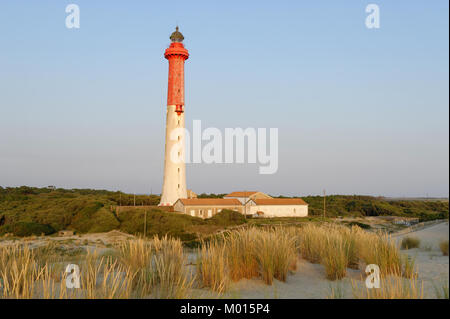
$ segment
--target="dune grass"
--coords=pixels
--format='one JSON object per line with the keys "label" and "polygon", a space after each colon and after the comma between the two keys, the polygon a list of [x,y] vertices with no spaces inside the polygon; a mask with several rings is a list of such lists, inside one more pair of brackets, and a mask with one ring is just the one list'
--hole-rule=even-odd
{"label": "dune grass", "polygon": [[[52,252],[47,248],[40,249],[18,244],[0,247],[0,297],[17,299],[38,298],[52,299],[59,298],[113,299],[128,298],[187,298],[190,294],[190,290],[195,279],[185,268],[186,260],[181,241],[165,237],[149,241],[141,239],[127,241],[117,246],[117,255],[101,256],[97,250],[90,251],[82,258],[76,262],[80,270],[80,288],[67,288],[65,268],[69,261],[56,258]],[[45,261],[44,251],[53,257]],[[54,267],[61,264],[65,266]]]}
{"label": "dune grass", "polygon": [[[299,257],[324,266],[326,278],[333,281],[343,279],[347,274],[347,268],[362,269],[368,264],[377,264],[380,268],[384,288],[378,292],[359,290],[355,292],[355,298],[397,298],[408,297],[421,298],[422,293],[418,284],[414,260],[401,253],[397,244],[386,234],[366,231],[357,226],[350,227],[332,224],[307,224],[300,227],[271,227],[261,228],[253,227],[225,232],[207,241],[202,241],[197,251],[197,262],[195,268],[188,265],[187,256],[180,240],[168,237],[155,237],[150,240],[142,238],[128,240],[116,245],[108,255],[101,255],[97,250],[90,250],[85,254],[74,256],[60,254],[65,251],[53,242],[33,249],[26,244],[0,247],[0,297],[7,298],[186,298],[192,297],[192,288],[196,286],[205,287],[219,294],[225,293],[233,281],[256,278],[271,286],[274,280],[287,281],[290,273],[296,270]],[[78,263],[81,273],[81,289],[68,289],[65,284],[65,266],[69,263]]]}
{"label": "dune grass", "polygon": [[297,256],[295,241],[283,228],[276,228],[265,230],[253,228],[242,230],[238,230],[224,234],[221,239],[216,239],[208,243],[204,243],[199,251],[198,269],[198,273],[204,286],[212,287],[212,289],[218,292],[224,292],[230,281],[237,281],[244,278],[261,278],[266,284],[271,285],[274,279],[282,281],[286,281],[287,277],[289,271],[295,269]]}
{"label": "dune grass", "polygon": [[449,254],[449,240],[445,240],[440,242],[439,247],[441,251],[444,256],[448,256]]}
{"label": "dune grass", "polygon": [[434,288],[435,294],[437,299],[449,299],[449,286],[448,282],[445,282],[445,283],[438,285],[434,284]]}
{"label": "dune grass", "polygon": [[325,266],[327,278],[331,280],[341,279],[345,277],[347,268],[359,269],[361,264],[377,264],[383,274],[406,273],[412,272],[413,265],[412,261],[403,258],[395,241],[391,239],[389,235],[383,233],[367,232],[357,226],[348,227],[331,224],[318,225],[308,224],[297,231],[300,238],[300,253],[303,258],[313,263],[320,263]]}
{"label": "dune grass", "polygon": [[417,248],[420,246],[420,239],[419,239],[415,237],[404,237],[401,242],[401,248],[406,250],[410,249]]}
{"label": "dune grass", "polygon": [[228,289],[230,282],[230,278],[227,255],[227,247],[225,243],[218,240],[219,239],[214,239],[208,242],[204,242],[198,251],[197,258],[197,275],[201,283],[201,287],[208,287],[212,290],[218,293],[223,293]]}
{"label": "dune grass", "polygon": [[362,285],[357,285],[356,281],[352,281],[352,287],[353,297],[356,299],[424,299],[424,284],[419,282],[416,276],[408,277],[405,278],[403,274],[398,273],[382,277],[380,281],[380,288],[374,288],[370,289],[362,286],[364,285],[364,280]]}

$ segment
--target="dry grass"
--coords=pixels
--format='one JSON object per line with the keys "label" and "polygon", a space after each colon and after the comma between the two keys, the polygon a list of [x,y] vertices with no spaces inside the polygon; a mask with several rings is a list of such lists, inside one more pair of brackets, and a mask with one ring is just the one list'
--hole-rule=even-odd
{"label": "dry grass", "polygon": [[257,239],[259,232],[255,227],[247,230],[239,230],[228,233],[224,240],[227,246],[227,259],[230,277],[234,282],[244,278],[250,279],[259,275],[259,267],[255,252],[256,237]]}
{"label": "dry grass", "polygon": [[152,292],[154,297],[163,298],[187,298],[195,277],[185,271],[186,258],[180,241],[165,237],[161,239],[157,238],[152,241],[146,241],[141,239],[128,241],[118,247],[118,257],[112,256],[107,257],[99,255],[97,251],[91,251],[78,262],[80,270],[80,289],[66,287],[66,280],[65,267],[69,262],[63,263],[64,258],[57,259],[55,252],[50,246],[39,249],[32,249],[27,245],[17,245],[0,247],[0,297],[20,299],[25,298],[43,298],[47,299],[64,298],[108,299],[131,298],[145,298]]}
{"label": "dry grass", "polygon": [[382,275],[395,274],[401,273],[404,266],[403,263],[402,256],[397,245],[394,240],[391,239],[389,235],[381,233],[376,233],[360,232],[357,236],[357,245],[358,255],[361,261],[362,261],[366,264],[375,264],[379,266]]}
{"label": "dry grass", "polygon": [[324,247],[324,235],[326,235],[326,232],[324,232],[322,227],[312,224],[308,224],[303,227],[299,233],[300,243],[300,252],[303,258],[313,263],[319,263],[321,260],[321,253]]}
{"label": "dry grass", "polygon": [[282,228],[277,228],[266,230],[251,228],[244,230],[238,230],[225,234],[222,238],[213,240],[203,244],[199,251],[198,269],[198,273],[203,286],[211,287],[214,291],[220,292],[224,292],[228,286],[230,280],[237,281],[243,278],[261,277],[266,284],[272,284],[274,278],[285,282],[289,271],[296,268],[297,250],[295,238],[290,236],[289,233]]}
{"label": "dry grass", "polygon": [[197,259],[197,274],[203,287],[208,287],[214,291],[219,293],[223,293],[228,289],[230,282],[229,268],[227,261],[227,247],[225,243],[213,238],[210,242],[203,243],[198,252]]}
{"label": "dry grass", "polygon": [[382,233],[367,232],[356,226],[350,228],[331,224],[318,225],[308,224],[301,228],[298,232],[300,239],[300,253],[303,258],[313,263],[320,263],[325,266],[327,278],[331,280],[340,279],[346,275],[346,269],[351,268],[358,269],[361,264],[378,264],[383,275],[402,273],[407,277],[414,272],[414,261],[404,258],[394,240],[391,239],[389,235]]}
{"label": "dry grass", "polygon": [[402,277],[402,273],[381,278],[380,284],[380,288],[374,288],[370,289],[365,287],[359,287],[353,280],[352,285],[353,297],[357,299],[424,299],[424,291],[423,282],[419,284],[417,277],[412,277],[408,278]]}
{"label": "dry grass", "polygon": [[345,238],[334,233],[332,233],[324,238],[324,248],[321,253],[321,262],[325,267],[326,275],[327,279],[332,280],[336,280],[344,278],[346,274],[347,268],[349,264],[349,253],[350,249],[349,242],[345,240]]}
{"label": "dry grass", "polygon": [[279,228],[266,231],[260,231],[255,239],[255,250],[254,252],[259,265],[260,274],[266,284],[271,285],[274,278],[284,282],[287,278],[288,273],[290,269],[296,262],[297,258],[295,240],[288,235],[283,228]]}
{"label": "dry grass", "polygon": [[401,242],[401,248],[404,249],[408,250],[409,249],[418,248],[420,245],[420,239],[419,239],[415,237],[404,237]]}
{"label": "dry grass", "polygon": [[154,274],[155,297],[164,299],[171,298],[179,299],[188,297],[195,279],[192,273],[189,273],[185,267],[187,259],[184,253],[181,241],[178,239],[173,239],[165,237],[161,239],[155,237],[153,241],[155,249],[154,264],[155,276]]}
{"label": "dry grass", "polygon": [[[299,228],[291,227],[252,228],[231,231],[202,244],[198,250],[195,276],[187,265],[187,258],[180,240],[170,238],[136,239],[128,240],[118,244],[110,256],[102,256],[96,251],[89,251],[86,255],[76,256],[51,241],[43,247],[32,249],[27,245],[0,246],[0,297],[7,298],[190,298],[194,281],[218,293],[224,293],[230,286],[231,282],[243,279],[259,278],[270,286],[275,279],[286,282],[289,272],[297,269],[297,261],[300,256],[314,263],[322,263],[328,280],[340,280],[346,276],[347,268],[363,269],[368,264],[377,264],[380,268],[384,288],[377,291],[357,291],[355,298],[393,298],[407,296],[421,298],[420,287],[416,286],[417,277],[414,260],[402,254],[395,242],[386,234],[365,231],[356,226],[350,227],[329,224],[307,224]],[[81,273],[81,289],[67,289],[65,283],[65,268],[68,263],[79,264]]]}
{"label": "dry grass", "polygon": [[37,264],[32,251],[28,246],[22,246],[17,244],[12,246],[2,248],[0,251],[0,276],[2,283],[2,294],[4,298],[27,299],[33,297],[34,286],[37,280],[41,275],[41,271],[37,268]]}
{"label": "dry grass", "polygon": [[434,285],[435,294],[437,299],[449,299],[449,286],[448,282],[446,282],[440,285]]}
{"label": "dry grass", "polygon": [[449,240],[443,240],[445,241],[441,241],[439,245],[441,251],[444,256],[448,256],[449,254]]}

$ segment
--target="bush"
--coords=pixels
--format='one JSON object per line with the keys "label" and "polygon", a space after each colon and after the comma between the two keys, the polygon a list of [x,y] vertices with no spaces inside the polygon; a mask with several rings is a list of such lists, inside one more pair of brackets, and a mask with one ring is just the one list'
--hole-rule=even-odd
{"label": "bush", "polygon": [[92,233],[103,232],[108,232],[115,229],[119,228],[120,223],[114,215],[114,214],[105,208],[101,208],[93,215],[92,219],[91,226],[88,231],[88,232]]}
{"label": "bush", "polygon": [[[183,214],[168,212],[156,209],[153,209],[147,212],[146,236],[152,236],[156,235],[161,237],[167,235],[177,238],[184,241],[192,240],[198,237],[190,230],[193,225],[202,225],[206,223],[203,219]],[[120,222],[120,230],[132,234],[143,234],[144,230],[145,213],[145,209],[133,209],[135,210],[121,211],[118,218]]]}
{"label": "bush", "polygon": [[246,220],[244,216],[240,213],[232,210],[224,209],[219,213],[215,215],[211,218],[207,219],[208,223],[210,223],[219,226],[229,226],[238,225],[246,223]]}
{"label": "bush", "polygon": [[441,251],[444,256],[448,256],[449,254],[449,240],[444,241],[440,242],[439,246]]}
{"label": "bush", "polygon": [[2,233],[12,233],[16,236],[20,236],[21,237],[25,236],[38,235],[44,234],[45,235],[49,235],[55,233],[55,229],[50,226],[50,225],[31,222],[18,222],[10,225],[6,225],[6,227],[2,227]]}
{"label": "bush", "polygon": [[371,226],[367,224],[362,223],[354,221],[353,222],[349,222],[348,225],[349,226],[357,226],[363,229],[371,229]]}
{"label": "bush", "polygon": [[402,249],[407,249],[418,248],[420,245],[420,241],[418,238],[412,237],[406,237],[402,239],[401,246]]}

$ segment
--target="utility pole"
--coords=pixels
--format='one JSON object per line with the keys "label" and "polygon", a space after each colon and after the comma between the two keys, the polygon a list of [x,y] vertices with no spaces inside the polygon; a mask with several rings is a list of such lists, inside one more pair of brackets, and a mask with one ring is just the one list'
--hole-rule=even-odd
{"label": "utility pole", "polygon": [[134,206],[136,206],[136,195],[134,193]]}
{"label": "utility pole", "polygon": [[120,197],[119,202],[119,206],[121,206],[121,192],[119,193]]}
{"label": "utility pole", "polygon": [[324,188],[323,193],[324,196],[323,201],[323,216],[325,220],[326,214],[326,192]]}

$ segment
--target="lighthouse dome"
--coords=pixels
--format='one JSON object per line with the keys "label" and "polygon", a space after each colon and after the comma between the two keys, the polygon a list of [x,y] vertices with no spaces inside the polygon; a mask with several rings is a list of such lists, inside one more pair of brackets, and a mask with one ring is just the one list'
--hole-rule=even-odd
{"label": "lighthouse dome", "polygon": [[179,33],[179,27],[177,26],[175,31],[171,34],[170,39],[173,42],[182,42],[184,39],[184,37],[180,31]]}

